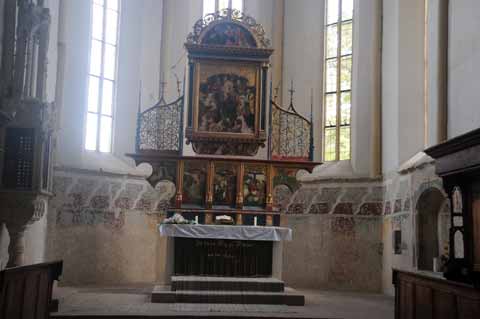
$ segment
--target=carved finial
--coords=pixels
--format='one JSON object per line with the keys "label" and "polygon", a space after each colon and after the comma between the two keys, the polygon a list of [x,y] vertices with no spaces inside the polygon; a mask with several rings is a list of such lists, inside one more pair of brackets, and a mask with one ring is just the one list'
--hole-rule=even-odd
{"label": "carved finial", "polygon": [[293,95],[295,91],[294,89],[293,82],[293,78],[291,81],[291,88],[289,89],[290,97],[290,104],[289,108],[293,108]]}
{"label": "carved finial", "polygon": [[140,80],[139,88],[138,103],[138,114],[142,113],[141,112],[141,107],[142,91],[142,81]]}
{"label": "carved finial", "polygon": [[164,96],[166,89],[167,83],[166,81],[162,81],[161,83],[160,81],[160,100],[164,100]]}
{"label": "carved finial", "polygon": [[178,96],[179,98],[181,95],[181,83],[182,83],[179,78],[177,74],[175,72],[174,75],[176,79],[177,90]]}
{"label": "carved finial", "polygon": [[313,88],[311,88],[310,97],[310,104],[311,102],[310,109],[310,120],[313,126]]}
{"label": "carved finial", "polygon": [[276,87],[274,90],[275,94],[274,92],[274,101],[277,101],[279,91],[279,87]]}

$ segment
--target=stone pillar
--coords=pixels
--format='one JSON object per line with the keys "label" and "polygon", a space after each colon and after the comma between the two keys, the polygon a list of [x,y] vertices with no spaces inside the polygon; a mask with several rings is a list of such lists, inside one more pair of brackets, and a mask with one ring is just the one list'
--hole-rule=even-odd
{"label": "stone pillar", "polygon": [[10,239],[9,248],[8,246],[9,259],[7,267],[14,267],[24,265],[25,236],[26,225],[18,225],[6,224]]}
{"label": "stone pillar", "polygon": [[375,8],[378,12],[374,16],[375,21],[374,24],[374,37],[373,41],[375,44],[375,60],[374,67],[372,71],[374,73],[372,95],[372,121],[371,144],[372,142],[371,154],[372,162],[371,160],[370,175],[372,177],[379,177],[382,173],[382,152],[381,148],[382,138],[381,132],[382,128],[381,99],[381,46],[382,36],[381,31],[382,27],[381,25],[382,21],[381,17],[382,5],[380,1],[375,1]]}
{"label": "stone pillar", "polygon": [[[273,16],[272,41],[274,52],[272,56],[272,83],[273,89],[278,87],[281,91],[282,86],[283,70],[283,57],[284,35],[284,20],[285,0],[276,0],[273,4],[273,8],[274,12]],[[280,91],[276,102],[280,105],[282,105],[282,94]]]}
{"label": "stone pillar", "polygon": [[447,119],[448,109],[448,54],[449,14],[449,0],[439,0],[439,42],[438,46],[439,50],[438,73],[439,77],[438,98],[438,112],[437,123],[438,127],[437,136],[437,142],[440,143],[448,139],[447,125],[448,117]]}
{"label": "stone pillar", "polygon": [[448,66],[449,6],[449,0],[426,0],[425,23],[426,23],[425,34],[425,61],[426,65],[425,70],[425,145],[426,147],[435,145],[447,139],[448,88]]}

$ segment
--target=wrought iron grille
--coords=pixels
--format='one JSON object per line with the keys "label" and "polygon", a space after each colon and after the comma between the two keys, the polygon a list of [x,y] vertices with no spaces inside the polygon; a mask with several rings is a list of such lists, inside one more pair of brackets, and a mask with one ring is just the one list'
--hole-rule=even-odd
{"label": "wrought iron grille", "polygon": [[182,138],[181,136],[183,124],[183,95],[174,102],[167,104],[163,98],[154,106],[142,112],[138,112],[137,127],[137,132],[136,147],[137,151],[171,151],[178,152],[181,148]]}
{"label": "wrought iron grille", "polygon": [[30,128],[7,128],[6,135],[3,183],[5,187],[16,189],[28,189],[32,188],[33,176],[33,168],[34,152],[35,138],[34,129]]}
{"label": "wrought iron grille", "polygon": [[291,103],[288,110],[281,107],[274,101],[270,101],[272,105],[271,110],[271,152],[273,160],[274,159],[307,160],[312,160],[313,153],[312,130],[312,126],[311,122],[297,112]]}

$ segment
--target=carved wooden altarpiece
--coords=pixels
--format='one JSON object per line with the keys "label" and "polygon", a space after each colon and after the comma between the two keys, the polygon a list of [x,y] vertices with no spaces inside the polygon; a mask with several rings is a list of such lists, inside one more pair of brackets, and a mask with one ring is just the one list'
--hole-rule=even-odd
{"label": "carved wooden altarpiece", "polygon": [[269,46],[269,42],[265,37],[263,28],[252,18],[236,10],[226,9],[220,12],[209,14],[195,24],[193,32],[188,36],[185,46],[188,52],[189,65],[188,115],[186,134],[187,143],[191,143],[195,152],[199,154],[254,156],[259,148],[265,146],[266,136],[267,80],[269,58],[273,51]]}

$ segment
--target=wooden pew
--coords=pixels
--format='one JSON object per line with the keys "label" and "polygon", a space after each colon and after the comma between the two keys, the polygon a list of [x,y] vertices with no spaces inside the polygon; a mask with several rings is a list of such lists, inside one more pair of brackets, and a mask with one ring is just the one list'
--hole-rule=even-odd
{"label": "wooden pew", "polygon": [[61,261],[52,262],[9,268],[0,272],[0,319],[22,319],[26,318],[39,319],[50,318],[50,311],[55,310],[54,308],[59,306],[57,302],[52,302],[52,297],[53,281],[58,280],[62,272],[63,262]]}
{"label": "wooden pew", "polygon": [[480,318],[480,290],[476,289],[470,285],[448,280],[423,273],[419,273],[404,271],[393,269],[393,276],[392,280],[395,287],[395,319],[469,319]]}

